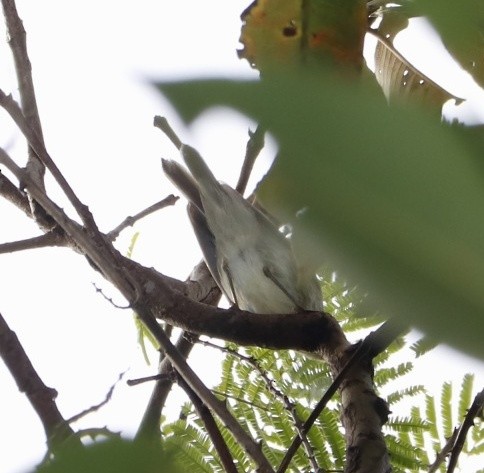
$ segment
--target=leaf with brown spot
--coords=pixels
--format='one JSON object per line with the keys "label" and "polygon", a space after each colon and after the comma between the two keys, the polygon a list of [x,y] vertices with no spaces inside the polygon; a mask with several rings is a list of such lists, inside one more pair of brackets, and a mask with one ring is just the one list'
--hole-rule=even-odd
{"label": "leaf with brown spot", "polygon": [[362,0],[341,0],[337,2],[330,0],[258,0],[245,10],[242,16],[243,24],[240,40],[244,47],[239,52],[239,56],[248,60],[251,65],[264,73],[283,67],[295,68],[306,66],[334,65],[338,68],[361,70],[363,55],[363,43],[367,22],[367,11],[366,2]]}

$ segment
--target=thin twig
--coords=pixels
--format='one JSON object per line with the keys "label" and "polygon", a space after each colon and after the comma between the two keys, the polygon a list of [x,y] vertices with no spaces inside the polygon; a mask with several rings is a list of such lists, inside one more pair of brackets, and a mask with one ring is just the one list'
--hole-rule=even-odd
{"label": "thin twig", "polygon": [[[174,376],[173,375],[174,369],[169,359],[163,356],[164,354],[160,351],[160,360],[158,373],[163,376],[156,384],[154,388],[136,435],[136,438],[148,439],[158,441],[160,434],[160,418],[168,396],[173,385]],[[184,292],[191,298],[213,306],[217,305],[221,295],[221,291],[215,283],[204,262],[202,262],[194,267],[187,280],[180,289]],[[182,358],[187,359],[194,345],[194,341],[199,337],[184,330],[179,336],[175,345]]]}
{"label": "thin twig", "polygon": [[73,416],[66,421],[71,424],[92,413],[97,411],[104,406],[111,400],[114,390],[116,386],[121,380],[125,373],[124,372],[119,375],[117,380],[113,384],[108,391],[106,395],[104,400],[99,403],[88,408]]}
{"label": "thin twig", "polygon": [[59,234],[57,231],[52,231],[42,235],[38,236],[23,240],[22,240],[0,244],[0,254],[32,249],[36,249],[55,246],[66,246],[66,240],[64,236]]}
{"label": "thin twig", "polygon": [[438,471],[441,465],[445,461],[447,457],[451,452],[454,446],[459,432],[459,428],[454,428],[452,435],[448,438],[446,443],[442,449],[436,454],[436,460],[431,464],[427,473],[434,473]]}
{"label": "thin twig", "polygon": [[210,438],[217,452],[225,472],[230,473],[239,473],[234,463],[234,460],[215,420],[210,411],[200,398],[189,386],[181,376],[177,376],[177,381],[181,388],[185,391],[203,423],[204,423],[206,431]]}
{"label": "thin twig", "polygon": [[482,411],[484,404],[484,389],[476,395],[472,404],[468,411],[462,424],[450,457],[447,473],[453,473],[457,464],[459,456],[464,446],[468,432],[473,425],[474,420]]}
{"label": "thin twig", "polygon": [[254,132],[249,131],[249,139],[246,146],[246,153],[237,184],[235,188],[242,196],[245,192],[255,161],[260,153],[264,146],[264,141],[265,131],[259,124]]}
{"label": "thin twig", "polygon": [[159,374],[161,373],[158,374],[144,377],[133,379],[128,379],[125,383],[129,386],[134,386],[142,384],[147,382],[158,381],[171,380],[173,376],[169,375]]}
{"label": "thin twig", "polygon": [[160,201],[141,211],[133,216],[129,216],[124,219],[119,225],[108,233],[107,237],[110,241],[114,241],[125,228],[132,226],[138,221],[143,218],[155,212],[168,206],[174,205],[179,198],[171,194]]}

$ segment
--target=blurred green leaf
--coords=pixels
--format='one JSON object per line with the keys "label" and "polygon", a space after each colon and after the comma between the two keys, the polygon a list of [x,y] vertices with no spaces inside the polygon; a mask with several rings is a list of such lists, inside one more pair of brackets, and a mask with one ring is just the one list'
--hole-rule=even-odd
{"label": "blurred green leaf", "polygon": [[77,448],[66,449],[60,452],[55,460],[38,468],[35,473],[153,473],[157,472],[164,473],[181,473],[181,468],[174,465],[174,452],[164,452],[159,445],[121,440],[111,440],[90,445],[83,449]]}
{"label": "blurred green leaf", "polygon": [[314,257],[330,261],[352,281],[368,291],[376,309],[411,322],[424,329],[435,338],[445,340],[470,352],[483,354],[482,341],[484,294],[482,287],[484,280],[484,182],[476,146],[469,146],[470,137],[437,122],[419,110],[388,108],[381,98],[365,88],[357,88],[342,81],[338,83],[302,76],[280,74],[277,81],[245,82],[214,80],[161,84],[160,89],[175,105],[186,120],[191,120],[208,107],[219,105],[232,106],[254,118],[274,134],[281,147],[280,156],[261,190],[264,205],[273,211],[282,209],[287,217],[304,207],[309,208],[304,217],[316,251]]}

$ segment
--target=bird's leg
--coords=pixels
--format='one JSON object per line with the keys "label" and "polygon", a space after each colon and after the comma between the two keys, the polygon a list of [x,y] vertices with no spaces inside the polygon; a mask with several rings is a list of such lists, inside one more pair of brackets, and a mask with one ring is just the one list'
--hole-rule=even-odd
{"label": "bird's leg", "polygon": [[265,266],[263,266],[263,271],[264,275],[274,283],[286,296],[294,305],[298,312],[304,312],[305,310],[304,308],[300,307],[300,305],[296,302],[294,298],[286,289],[279,280],[278,280],[269,267]]}
{"label": "bird's leg", "polygon": [[232,295],[232,299],[233,303],[236,307],[239,307],[237,300],[237,298],[233,282],[227,261],[224,259],[222,266],[223,270],[225,273],[227,277]]}

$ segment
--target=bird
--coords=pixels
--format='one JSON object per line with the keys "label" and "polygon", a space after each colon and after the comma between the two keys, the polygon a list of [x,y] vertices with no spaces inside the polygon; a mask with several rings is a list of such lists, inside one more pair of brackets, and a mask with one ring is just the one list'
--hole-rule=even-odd
{"label": "bird", "polygon": [[206,263],[214,279],[228,300],[242,310],[260,314],[288,314],[306,311],[322,311],[322,296],[321,289],[315,274],[309,274],[298,265],[289,238],[284,235],[267,215],[249,202],[238,192],[227,184],[218,181],[198,151],[189,145],[181,144],[179,150],[188,170],[184,166],[173,160],[162,159],[162,166],[165,174],[188,200],[188,214]]}

